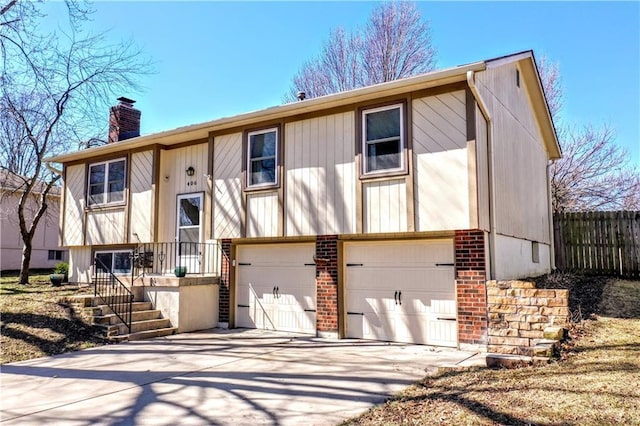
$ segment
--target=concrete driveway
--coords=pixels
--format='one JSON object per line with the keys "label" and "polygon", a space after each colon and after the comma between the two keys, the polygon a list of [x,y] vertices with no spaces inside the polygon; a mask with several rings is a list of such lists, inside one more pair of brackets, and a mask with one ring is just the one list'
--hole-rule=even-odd
{"label": "concrete driveway", "polygon": [[336,424],[367,409],[424,376],[426,371],[440,367],[482,362],[475,353],[422,346],[367,341],[322,339],[294,334],[253,330],[210,330],[205,332],[182,334],[161,338],[100,347],[41,359],[2,365],[0,378],[1,420],[3,424],[68,424],[72,425],[115,424],[169,425],[184,424],[232,425],[275,424]]}

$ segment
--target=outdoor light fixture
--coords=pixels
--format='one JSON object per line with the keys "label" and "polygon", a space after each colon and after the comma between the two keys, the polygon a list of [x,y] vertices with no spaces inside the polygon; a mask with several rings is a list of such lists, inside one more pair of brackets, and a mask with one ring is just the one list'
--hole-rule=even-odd
{"label": "outdoor light fixture", "polygon": [[189,166],[185,171],[187,175],[187,176],[191,177],[194,176],[195,172],[195,169],[191,166]]}

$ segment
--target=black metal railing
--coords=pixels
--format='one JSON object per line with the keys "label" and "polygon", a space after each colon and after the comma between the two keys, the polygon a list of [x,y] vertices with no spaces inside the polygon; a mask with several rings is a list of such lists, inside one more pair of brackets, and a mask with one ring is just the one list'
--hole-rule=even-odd
{"label": "black metal railing", "polygon": [[99,296],[103,301],[111,310],[126,326],[129,332],[131,332],[132,312],[134,297],[133,293],[111,272],[111,268],[104,264],[97,256],[94,260],[94,276],[95,296]]}
{"label": "black metal railing", "polygon": [[168,242],[141,243],[133,252],[132,267],[132,282],[137,278],[148,274],[155,275],[174,275],[179,276],[181,271],[188,275],[216,275],[220,273],[222,250],[218,240],[204,243]]}

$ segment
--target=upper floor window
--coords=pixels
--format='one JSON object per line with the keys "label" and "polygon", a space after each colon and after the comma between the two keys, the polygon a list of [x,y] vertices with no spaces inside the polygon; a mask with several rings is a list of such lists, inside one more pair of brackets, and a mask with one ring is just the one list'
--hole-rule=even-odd
{"label": "upper floor window", "polygon": [[398,171],[405,169],[403,152],[405,148],[403,114],[403,104],[397,104],[363,111],[362,130],[363,139],[362,143],[363,163],[364,174],[374,174]]}
{"label": "upper floor window", "polygon": [[88,205],[118,203],[124,201],[125,175],[125,159],[117,159],[89,165],[89,176]]}
{"label": "upper floor window", "polygon": [[277,185],[278,141],[278,128],[272,128],[270,129],[256,131],[248,133],[247,166],[247,188],[254,188],[267,187]]}

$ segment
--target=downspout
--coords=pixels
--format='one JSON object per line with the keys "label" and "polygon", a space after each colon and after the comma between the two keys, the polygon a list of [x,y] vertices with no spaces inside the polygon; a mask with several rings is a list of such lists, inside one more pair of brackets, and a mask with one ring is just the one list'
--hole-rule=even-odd
{"label": "downspout", "polygon": [[45,162],[45,167],[50,171],[56,174],[62,176],[64,172],[52,166],[50,162]]}
{"label": "downspout", "polygon": [[472,69],[467,72],[467,80],[468,86],[472,93],[487,123],[487,131],[488,153],[489,163],[488,167],[489,181],[489,218],[490,224],[489,247],[489,264],[490,274],[489,279],[495,279],[495,249],[496,245],[495,238],[497,228],[495,214],[495,190],[494,167],[495,161],[492,132],[492,121],[486,105],[475,84],[475,74]]}
{"label": "downspout", "polygon": [[555,160],[551,159],[548,163],[546,168],[547,186],[548,215],[549,219],[550,253],[550,266],[552,271],[556,270],[555,257],[555,243],[554,236],[555,238],[554,225],[553,213],[552,198],[551,183],[550,174],[550,168],[555,164]]}

